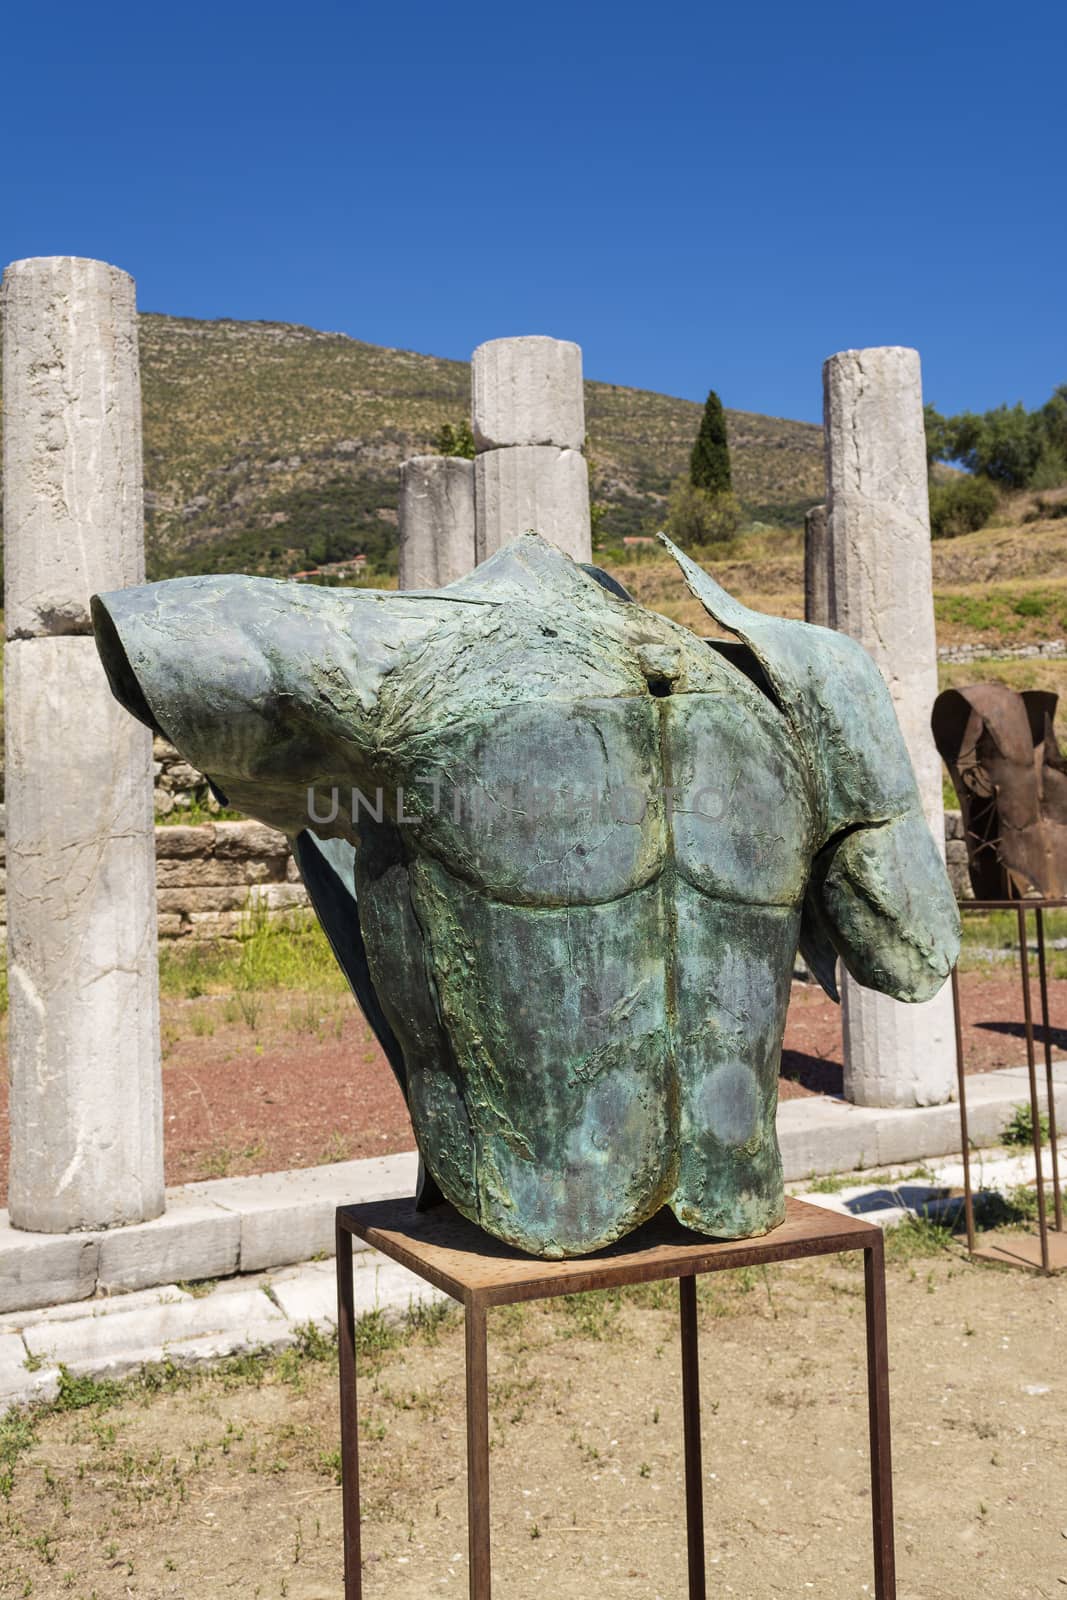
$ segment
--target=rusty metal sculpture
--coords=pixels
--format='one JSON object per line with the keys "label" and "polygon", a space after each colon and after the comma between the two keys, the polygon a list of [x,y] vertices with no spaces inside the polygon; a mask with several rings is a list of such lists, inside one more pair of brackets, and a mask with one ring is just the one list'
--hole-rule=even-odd
{"label": "rusty metal sculpture", "polygon": [[1053,726],[1058,696],[1044,691],[1016,692],[1001,684],[991,683],[943,691],[935,702],[931,725],[937,747],[949,770],[961,806],[974,898],[984,901],[1034,896],[1057,898],[1067,895],[1067,764],[1060,752]]}
{"label": "rusty metal sculpture", "polygon": [[324,589],[243,576],[180,579],[96,598],[93,613],[101,656],[119,701],[174,743],[236,806],[288,832],[317,913],[404,1089],[425,1168],[455,1208],[499,1238],[547,1258],[587,1253],[629,1232],[665,1205],[697,1231],[727,1237],[758,1235],[782,1220],[785,1199],[775,1125],[779,1058],[796,947],[831,993],[838,955],[860,982],[917,1002],[939,990],[957,956],[959,919],[884,683],[868,655],[847,636],[747,610],[676,550],[691,591],[735,640],[719,646],[632,602],[618,585],[528,534],[440,592],[403,593]]}

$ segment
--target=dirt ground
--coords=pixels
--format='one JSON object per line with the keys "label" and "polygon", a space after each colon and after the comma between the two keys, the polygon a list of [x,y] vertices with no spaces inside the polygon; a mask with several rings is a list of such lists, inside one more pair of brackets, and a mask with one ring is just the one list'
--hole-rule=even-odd
{"label": "dirt ground", "polygon": [[[223,993],[163,1000],[165,1162],[167,1184],[297,1167],[411,1149],[413,1138],[403,1099],[379,1046],[351,998],[342,993],[298,993],[282,990],[260,994],[246,1018]],[[841,1010],[813,984],[795,984],[788,1016],[779,1093],[782,1099],[813,1093],[842,1093]],[[962,975],[967,1070],[984,1071],[1024,1063],[1025,1050],[1018,979],[1013,971],[1000,975],[977,972]],[[8,1151],[6,1070],[0,1069],[0,1205],[6,1204]],[[1051,1017],[1067,1017],[1067,978],[1050,982]],[[1054,1055],[1067,1051],[1067,1028],[1053,1027]]]}
{"label": "dirt ground", "polygon": [[[133,1392],[42,1418],[0,1501],[0,1595],[107,1600],[341,1600],[341,1547],[334,1352],[319,1341],[310,1354]],[[1063,1368],[1067,1282],[967,1265],[952,1246],[928,1256],[906,1230],[891,1247],[889,1302],[899,1600],[1048,1600],[1067,1586],[1067,1383]],[[680,1599],[686,1592],[675,1289],[659,1284],[617,1299],[589,1296],[490,1313],[494,1591],[507,1600]],[[812,1592],[823,1600],[859,1600],[872,1593],[861,1267],[823,1260],[702,1281],[700,1305],[708,1567],[711,1593],[751,1600]],[[360,1373],[366,1600],[424,1600],[428,1594],[466,1595],[462,1325],[453,1311],[439,1326],[394,1343],[365,1328]]]}

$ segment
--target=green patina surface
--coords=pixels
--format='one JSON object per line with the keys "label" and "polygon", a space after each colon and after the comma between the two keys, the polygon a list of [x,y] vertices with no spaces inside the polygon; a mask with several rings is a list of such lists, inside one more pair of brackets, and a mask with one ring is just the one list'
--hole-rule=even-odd
{"label": "green patina surface", "polygon": [[760,1234],[779,1222],[785,1206],[775,1124],[778,1064],[797,942],[830,992],[838,955],[859,980],[907,1001],[929,998],[947,977],[959,946],[956,906],[922,811],[887,691],[869,656],[845,636],[747,611],[677,551],[690,588],[737,642],[717,647],[621,596],[531,534],[445,590],[421,595],[332,590],[237,576],[181,579],[101,597],[93,603],[99,647],[116,696],[209,776],[231,804],[289,833],[319,916],[404,1088],[426,1171],[448,1200],[499,1238],[546,1257],[589,1252],[625,1234],[666,1204],[690,1227],[719,1237]]}

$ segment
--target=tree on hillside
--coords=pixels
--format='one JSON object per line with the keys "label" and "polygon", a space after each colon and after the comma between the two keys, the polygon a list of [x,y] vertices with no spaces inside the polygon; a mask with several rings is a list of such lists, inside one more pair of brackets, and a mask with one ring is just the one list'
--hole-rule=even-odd
{"label": "tree on hillside", "polygon": [[708,394],[698,434],[690,458],[690,484],[712,495],[730,492],[732,485],[730,459],[724,410],[716,392],[712,389]]}
{"label": "tree on hillside", "polygon": [[1044,407],[1029,413],[1021,403],[1009,408],[1005,404],[981,414],[967,412],[945,418],[932,405],[925,408],[928,460],[957,462],[973,474],[985,477],[1005,489],[1048,489],[1067,481],[1067,385],[1060,385]]}

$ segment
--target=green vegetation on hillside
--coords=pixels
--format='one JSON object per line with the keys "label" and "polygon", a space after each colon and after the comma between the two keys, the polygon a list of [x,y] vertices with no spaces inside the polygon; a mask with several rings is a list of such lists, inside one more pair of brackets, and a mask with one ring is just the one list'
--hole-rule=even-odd
{"label": "green vegetation on hillside", "polygon": [[931,534],[934,539],[954,537],[979,530],[987,524],[999,502],[997,490],[988,479],[963,475],[944,481],[931,480],[929,488],[929,499]]}
{"label": "green vegetation on hillside", "polygon": [[[396,567],[397,466],[407,456],[432,450],[441,433],[469,411],[468,363],[368,345],[345,335],[274,323],[208,322],[143,313],[140,324],[149,574],[156,577],[211,570],[242,570],[284,575],[364,552],[368,559],[367,582],[387,580]],[[686,471],[702,410],[697,403],[615,385],[587,383],[586,414],[601,541],[618,544],[627,534],[649,534],[663,525],[670,486]],[[732,411],[726,416],[735,486],[747,518],[799,527],[805,509],[822,494],[822,436],[819,427]]]}
{"label": "green vegetation on hillside", "polygon": [[1045,405],[1030,413],[1020,403],[1011,408],[1005,404],[981,414],[967,412],[943,418],[931,404],[925,410],[928,458],[932,461],[957,462],[973,474],[980,475],[1007,489],[1051,489],[1067,482],[1067,385],[1060,385]]}

